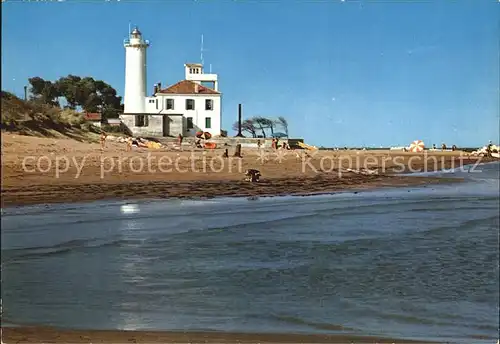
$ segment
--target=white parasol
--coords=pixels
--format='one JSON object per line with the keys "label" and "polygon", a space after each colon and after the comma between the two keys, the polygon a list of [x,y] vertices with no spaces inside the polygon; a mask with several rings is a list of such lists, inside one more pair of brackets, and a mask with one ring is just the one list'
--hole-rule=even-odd
{"label": "white parasol", "polygon": [[425,145],[423,141],[421,140],[416,140],[411,143],[409,148],[410,152],[420,152],[424,151]]}

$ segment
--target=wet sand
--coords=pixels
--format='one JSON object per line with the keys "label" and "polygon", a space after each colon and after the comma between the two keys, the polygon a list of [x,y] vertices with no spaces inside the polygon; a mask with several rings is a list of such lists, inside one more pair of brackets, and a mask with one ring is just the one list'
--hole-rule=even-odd
{"label": "wet sand", "polygon": [[[229,147],[230,159],[222,159],[223,149],[204,151],[186,148],[182,151],[137,149],[127,153],[125,144],[109,142],[103,153],[99,145],[64,139],[59,140],[7,134],[2,134],[2,206],[117,199],[182,197],[199,198],[223,196],[261,196],[322,193],[382,187],[424,185],[452,181],[447,179],[400,176],[399,172],[429,171],[488,161],[483,158],[469,157],[460,152],[444,152],[408,153],[397,151],[318,151],[307,156],[304,151],[284,151],[284,155],[271,150],[259,153],[257,149],[243,149],[242,159],[232,157],[233,149]],[[262,174],[261,183],[244,182],[244,171],[251,168],[260,170]],[[358,170],[365,168],[378,171],[377,175],[365,175],[348,171],[348,169]]]}
{"label": "wet sand", "polygon": [[452,180],[445,179],[391,176],[365,176],[353,175],[341,178],[322,176],[306,178],[302,177],[269,179],[256,184],[236,180],[171,182],[165,181],[121,183],[92,183],[48,185],[38,185],[6,187],[2,190],[2,200],[3,206],[9,206],[50,203],[77,202],[111,199],[156,199],[176,197],[181,198],[245,197],[260,196],[299,195],[306,195],[335,192],[350,190],[357,191],[365,189],[381,187],[427,185],[448,182],[457,182],[456,178]]}
{"label": "wet sand", "polygon": [[108,331],[86,330],[61,330],[45,327],[21,327],[17,328],[2,328],[2,338],[4,343],[129,343],[244,343],[357,343],[392,343],[396,344],[403,343],[429,343],[431,342],[375,337],[348,335],[316,335],[294,334],[261,334],[206,332],[174,332],[152,331]]}

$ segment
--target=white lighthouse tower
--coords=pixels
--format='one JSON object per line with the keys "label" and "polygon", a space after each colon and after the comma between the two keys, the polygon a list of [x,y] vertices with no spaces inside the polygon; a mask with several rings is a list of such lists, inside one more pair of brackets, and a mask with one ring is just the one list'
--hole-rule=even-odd
{"label": "white lighthouse tower", "polygon": [[136,26],[129,34],[129,38],[124,40],[124,45],[126,52],[125,81],[124,104],[124,114],[145,114],[146,81],[146,50],[149,46],[149,41],[143,39],[141,33]]}

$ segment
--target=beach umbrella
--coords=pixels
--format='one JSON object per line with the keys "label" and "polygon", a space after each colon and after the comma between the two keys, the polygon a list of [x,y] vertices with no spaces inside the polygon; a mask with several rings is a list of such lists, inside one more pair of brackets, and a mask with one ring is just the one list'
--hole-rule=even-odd
{"label": "beach umbrella", "polygon": [[415,140],[417,141],[413,141],[410,145],[410,149],[409,147],[410,152],[420,152],[424,151],[425,146],[423,141],[421,140]]}
{"label": "beach umbrella", "polygon": [[203,138],[201,137],[205,134],[204,133],[203,131],[199,131],[197,132],[196,132],[195,136],[198,138]]}
{"label": "beach umbrella", "polygon": [[202,137],[205,139],[209,139],[213,136],[208,132],[204,132]]}

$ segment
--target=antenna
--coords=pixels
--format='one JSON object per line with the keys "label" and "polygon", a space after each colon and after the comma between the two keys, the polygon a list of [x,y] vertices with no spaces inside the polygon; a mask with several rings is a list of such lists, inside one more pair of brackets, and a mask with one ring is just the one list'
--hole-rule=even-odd
{"label": "antenna", "polygon": [[210,69],[209,67],[209,73],[212,74],[212,64],[209,65]]}
{"label": "antenna", "polygon": [[129,29],[128,33],[130,36],[131,30],[131,21],[129,21]]}
{"label": "antenna", "polygon": [[201,45],[200,52],[201,62],[202,66],[204,63],[203,54],[204,48],[203,50],[204,40],[203,33],[201,36]]}

